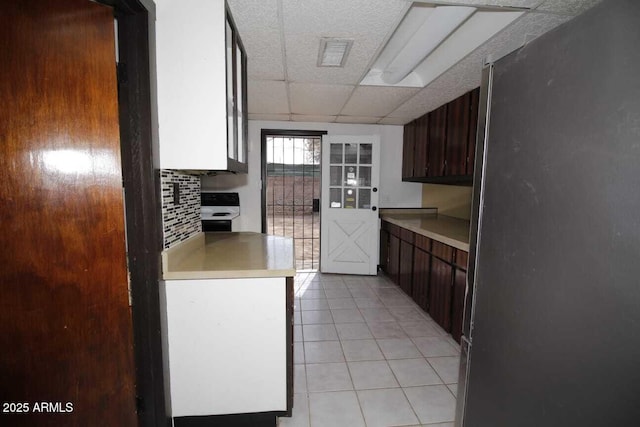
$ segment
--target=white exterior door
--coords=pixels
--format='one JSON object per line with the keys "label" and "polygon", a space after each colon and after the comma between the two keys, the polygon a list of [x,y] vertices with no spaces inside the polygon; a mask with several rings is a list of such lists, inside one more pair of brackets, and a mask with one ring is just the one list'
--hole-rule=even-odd
{"label": "white exterior door", "polygon": [[378,190],[379,176],[379,137],[374,135],[360,136],[327,136],[323,136],[322,149],[321,232],[321,246],[320,271],[327,273],[377,275],[379,233],[377,208],[379,194]]}

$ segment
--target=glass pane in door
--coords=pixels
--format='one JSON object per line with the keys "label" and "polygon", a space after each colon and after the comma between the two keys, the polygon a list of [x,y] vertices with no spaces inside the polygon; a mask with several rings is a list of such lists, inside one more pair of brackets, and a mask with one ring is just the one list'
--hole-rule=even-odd
{"label": "glass pane in door", "polygon": [[234,83],[233,79],[234,73],[234,63],[233,59],[234,55],[233,35],[233,31],[228,20],[227,19],[226,24],[225,42],[226,44],[226,78],[227,112],[227,136],[228,152],[230,156],[236,152],[235,134],[234,130],[235,126],[234,109]]}
{"label": "glass pane in door", "polygon": [[344,163],[347,164],[357,164],[357,157],[358,145],[360,144],[344,144],[345,146],[345,154]]}
{"label": "glass pane in door", "polygon": [[363,187],[370,187],[371,185],[371,167],[369,166],[360,166],[359,168],[358,181],[358,186]]}
{"label": "glass pane in door", "polygon": [[343,156],[343,144],[335,144],[335,143],[330,145],[330,163],[333,164],[342,164]]}
{"label": "glass pane in door", "polygon": [[345,188],[344,191],[344,208],[356,208],[356,190],[351,188]]}
{"label": "glass pane in door", "polygon": [[331,188],[330,191],[330,208],[341,208],[342,206],[342,193],[341,188]]}
{"label": "glass pane in door", "polygon": [[372,160],[372,144],[360,144],[360,150],[359,163],[362,164],[371,164]]}
{"label": "glass pane in door", "polygon": [[371,207],[371,191],[370,189],[366,189],[360,188],[358,191],[358,208],[361,209],[370,209]]}
{"label": "glass pane in door", "polygon": [[341,186],[342,184],[342,166],[330,166],[330,186]]}
{"label": "glass pane in door", "polygon": [[243,53],[239,46],[236,45],[236,100],[237,119],[236,121],[237,141],[234,152],[233,150],[231,156],[240,162],[246,161],[243,157],[245,140],[244,142],[244,111],[245,107],[243,102],[244,98],[243,81],[244,66]]}
{"label": "glass pane in door", "polygon": [[356,174],[356,167],[347,165],[345,168],[344,185],[347,186],[357,186],[358,182]]}

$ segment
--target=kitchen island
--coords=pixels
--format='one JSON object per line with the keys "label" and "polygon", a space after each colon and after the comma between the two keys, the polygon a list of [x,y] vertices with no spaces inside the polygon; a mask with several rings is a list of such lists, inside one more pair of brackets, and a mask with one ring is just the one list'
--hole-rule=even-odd
{"label": "kitchen island", "polygon": [[189,425],[199,416],[214,416],[218,420],[223,416],[252,420],[253,425],[275,425],[276,416],[290,413],[292,401],[292,335],[294,256],[293,240],[286,238],[255,233],[235,233],[217,232],[199,234],[178,245],[163,252],[163,280],[161,284],[161,308],[164,312],[163,331],[165,358],[169,366],[171,408],[176,426]]}

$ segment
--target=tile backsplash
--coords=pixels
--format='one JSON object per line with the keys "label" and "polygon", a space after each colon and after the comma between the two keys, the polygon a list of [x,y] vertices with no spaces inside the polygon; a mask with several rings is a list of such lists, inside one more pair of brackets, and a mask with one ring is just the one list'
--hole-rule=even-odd
{"label": "tile backsplash", "polygon": [[[197,233],[202,231],[200,216],[200,177],[187,174],[180,171],[172,170],[161,170],[162,211],[163,227],[163,241],[164,249],[167,249],[187,239]],[[180,204],[174,204],[174,196],[173,183],[178,183],[180,190]]]}

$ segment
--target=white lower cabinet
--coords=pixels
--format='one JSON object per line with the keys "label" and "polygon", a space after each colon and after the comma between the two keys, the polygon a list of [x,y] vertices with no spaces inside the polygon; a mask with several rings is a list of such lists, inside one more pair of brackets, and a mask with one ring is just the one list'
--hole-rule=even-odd
{"label": "white lower cabinet", "polygon": [[281,411],[287,410],[287,342],[286,277],[270,278],[178,280],[161,281],[161,303],[163,310],[163,336],[165,340],[164,356],[169,366],[171,408],[173,417]]}

